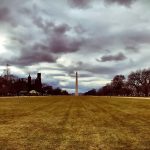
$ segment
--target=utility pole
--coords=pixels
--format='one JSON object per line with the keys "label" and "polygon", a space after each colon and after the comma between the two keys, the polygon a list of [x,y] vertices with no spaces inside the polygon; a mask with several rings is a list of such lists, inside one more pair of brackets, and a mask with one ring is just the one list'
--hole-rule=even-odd
{"label": "utility pole", "polygon": [[9,79],[10,71],[9,66],[11,65],[7,64],[6,67],[6,69],[4,69],[4,76],[8,82]]}
{"label": "utility pole", "polygon": [[7,64],[6,67],[6,76],[8,82],[9,74],[9,64]]}
{"label": "utility pole", "polygon": [[75,87],[75,96],[76,96],[80,95],[78,93],[78,72],[76,72],[76,76]]}

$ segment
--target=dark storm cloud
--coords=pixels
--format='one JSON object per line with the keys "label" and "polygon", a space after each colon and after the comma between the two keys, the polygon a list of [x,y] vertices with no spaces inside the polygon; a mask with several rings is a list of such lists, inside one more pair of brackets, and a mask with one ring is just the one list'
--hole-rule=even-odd
{"label": "dark storm cloud", "polygon": [[[111,74],[117,73],[120,69],[119,67],[111,67],[99,65],[97,65],[81,62],[83,61],[78,61],[80,62],[73,62],[68,66],[67,67],[62,64],[59,64],[58,66],[63,68],[64,71],[69,74],[69,76],[73,77],[75,72],[76,71],[80,71],[78,72],[83,71],[88,72],[88,74]],[[91,76],[93,75],[89,75]]]}
{"label": "dark storm cloud", "polygon": [[135,52],[135,53],[139,52],[140,47],[137,47],[137,45],[133,45],[135,46],[132,45],[130,46],[126,46],[125,49],[130,52]]}
{"label": "dark storm cloud", "polygon": [[46,49],[48,48],[41,44],[35,44],[35,45],[29,48],[28,46],[26,50],[26,48],[22,48],[22,52],[20,56],[16,58],[6,62],[9,62],[10,64],[22,66],[26,66],[35,64],[43,62],[55,62],[57,58],[56,56],[55,56]]}
{"label": "dark storm cloud", "polygon": [[[20,43],[18,44],[24,46],[19,48],[21,53],[20,58],[17,59],[17,61],[15,60],[10,61],[15,64],[28,65],[29,65],[42,62],[56,62],[54,61],[58,58],[56,57],[59,56],[63,53],[69,53],[79,51],[84,41],[83,39],[75,37],[73,37],[69,35],[67,35],[67,32],[71,30],[71,28],[68,24],[62,23],[57,25],[53,22],[48,21],[44,23],[42,19],[37,19],[36,22],[37,27],[41,29],[45,33],[41,33],[43,34],[39,36],[37,33],[37,40],[39,41],[35,42],[36,34],[35,35],[31,33],[24,33],[19,34],[19,31],[16,37],[16,35],[12,37],[11,38],[13,43]],[[47,33],[45,32],[47,29]],[[44,38],[43,40],[42,38],[43,36]],[[41,37],[41,40],[38,39],[40,39]]]}
{"label": "dark storm cloud", "polygon": [[[60,1],[60,0],[51,1],[47,0],[43,1],[27,0],[28,1],[18,0],[0,0],[0,35],[2,38],[7,40],[0,45],[3,50],[2,53],[0,49],[0,65],[8,63],[18,66],[24,70],[22,66],[40,66],[36,71],[41,67],[41,71],[45,67],[45,74],[47,74],[51,65],[56,69],[53,73],[54,77],[62,76],[62,79],[58,78],[57,85],[61,86],[59,83],[60,80],[67,80],[68,82],[71,77],[74,78],[74,72],[79,71],[81,79],[85,77],[97,76],[97,81],[99,81],[99,77],[110,77],[109,79],[114,75],[123,71],[126,72],[130,68],[128,64],[131,58],[137,66],[133,66],[133,62],[129,64],[138,69],[141,60],[146,63],[145,56],[148,56],[149,43],[150,39],[149,22],[149,9],[145,10],[143,4],[146,0],[138,2],[133,5],[136,0],[68,0],[67,4],[65,0]],[[120,61],[119,65],[112,63],[110,67],[110,61]],[[96,63],[95,59],[99,54],[102,56]],[[58,58],[62,58],[60,62],[62,61],[61,65],[56,63]],[[63,73],[71,76],[67,79],[66,75],[63,79]],[[69,86],[64,87],[70,89],[73,84],[72,82]],[[120,49],[124,53],[118,53]],[[87,87],[81,85],[82,89]],[[107,62],[105,63],[97,63],[99,62]],[[55,85],[57,83],[51,83]],[[12,55],[12,57],[8,57]]]}
{"label": "dark storm cloud", "polygon": [[91,73],[80,73],[79,77],[81,78],[85,78],[92,77],[94,75]]}
{"label": "dark storm cloud", "polygon": [[[25,4],[27,3],[27,1],[19,0],[15,0],[11,1],[7,0],[0,0],[0,21],[1,21],[7,25],[9,25],[13,27],[16,27],[20,22],[20,15],[22,14],[18,14],[18,10]],[[26,18],[25,19],[26,21]]]}
{"label": "dark storm cloud", "polygon": [[129,6],[134,2],[138,0],[104,0],[105,2],[110,4],[115,3],[119,3],[117,4]]}
{"label": "dark storm cloud", "polygon": [[[145,28],[139,29],[141,30],[134,28],[136,29],[126,29],[122,30],[119,32],[114,32],[112,33],[108,31],[105,31],[105,28],[104,30],[105,34],[101,34],[101,36],[97,35],[97,33],[96,33],[95,33],[94,37],[92,33],[87,39],[84,45],[84,49],[85,49],[90,52],[91,50],[93,51],[97,51],[106,52],[106,49],[112,49],[112,48],[116,49],[117,48],[125,50],[127,52],[135,52],[139,53],[142,45],[149,44],[150,38],[150,31],[147,29],[143,29]],[[98,33],[103,33],[103,31],[101,32],[101,28],[100,31]],[[112,52],[110,50],[107,52]],[[115,50],[111,50],[113,51],[117,51]]]}
{"label": "dark storm cloud", "polygon": [[[42,45],[45,45],[46,50],[50,52],[57,53],[57,54],[59,53],[74,52],[79,51],[81,46],[82,46],[83,42],[84,42],[83,39],[74,37],[72,37],[66,34],[69,30],[70,32],[71,27],[69,25],[65,24],[55,25],[56,24],[51,22],[50,25],[51,25],[51,29],[49,31],[49,35],[47,35],[47,39],[45,43]],[[44,31],[47,30],[47,27],[44,26],[42,27]]]}
{"label": "dark storm cloud", "polygon": [[85,71],[87,71],[91,73],[97,74],[101,75],[99,74],[103,75],[101,74],[114,74],[116,73],[121,69],[116,67],[115,69],[115,67],[101,66],[91,65],[89,69],[89,67],[87,64],[87,68],[86,66]]}
{"label": "dark storm cloud", "polygon": [[8,21],[10,13],[10,12],[8,8],[4,7],[5,8],[0,8],[0,21]]}
{"label": "dark storm cloud", "polygon": [[134,29],[130,30],[125,30],[117,36],[121,39],[121,43],[122,41],[124,45],[127,45],[127,47],[136,47],[140,45],[141,44],[146,44],[146,43],[148,44],[150,40],[150,31],[148,30],[143,29],[137,30],[138,29]]}
{"label": "dark storm cloud", "polygon": [[71,27],[69,25],[65,24],[62,24],[54,27],[54,32],[58,33],[59,34],[63,34],[68,31],[69,31]]}
{"label": "dark storm cloud", "polygon": [[35,16],[32,16],[32,20],[34,24],[35,25],[39,28],[44,31],[45,34],[49,34],[49,33],[53,32],[57,34],[64,34],[72,28],[66,23],[64,23],[57,25],[56,24],[56,23],[52,21],[43,19],[42,17],[35,15],[37,16],[33,15]]}
{"label": "dark storm cloud", "polygon": [[45,20],[41,17],[36,15],[34,15],[30,12],[31,17],[33,22],[33,24],[39,28],[44,31],[45,34],[47,34],[55,27],[55,23],[49,20]]}
{"label": "dark storm cloud", "polygon": [[[36,27],[44,32],[39,36],[40,32],[38,33],[33,33],[31,34],[30,29],[27,29],[29,33],[27,37],[23,35],[18,36],[20,33],[16,31],[15,37],[17,34],[18,38],[18,42],[25,45],[25,48],[20,48],[20,50],[21,54],[19,60],[18,58],[18,63],[26,65],[29,64],[41,62],[54,62],[55,60],[56,59],[52,57],[52,54],[60,55],[63,53],[70,53],[80,51],[82,46],[86,43],[88,43],[86,49],[87,47],[87,51],[92,49],[93,50],[105,47],[107,45],[111,45],[113,40],[112,39],[110,35],[108,33],[108,36],[104,37],[100,37],[100,38],[95,35],[95,36],[88,40],[82,38],[80,37],[88,32],[81,26],[72,27],[68,22],[66,23],[61,23],[57,24],[49,19],[46,18],[41,12],[40,8],[34,4],[32,7],[24,8],[22,12],[24,16],[24,21],[26,21],[25,24],[28,23],[29,19],[31,19],[32,23],[31,29],[35,29],[35,25]],[[92,1],[78,0],[69,1],[76,6],[82,7],[86,6]],[[0,19],[4,19],[8,17],[10,13],[8,8],[6,8],[1,10],[0,13]],[[42,37],[43,35],[44,40],[38,41],[37,42],[33,44],[33,41],[36,36]],[[77,35],[73,36],[68,32],[77,33]],[[34,8],[38,13],[36,15],[32,9],[30,8]],[[19,16],[18,18],[18,24],[22,23],[20,22],[20,17]],[[31,43],[33,45],[32,47],[27,43]],[[22,8],[19,3],[18,8]],[[18,16],[22,15],[18,14]],[[18,2],[17,0],[15,1]],[[17,7],[16,10],[17,12]],[[29,37],[30,34],[31,36]]]}
{"label": "dark storm cloud", "polygon": [[[73,7],[84,8],[86,8],[91,5],[89,4],[92,3],[92,0],[68,0],[69,4]],[[138,0],[100,0],[107,4],[111,4],[116,3],[120,5],[129,6],[134,2]],[[96,2],[99,6],[99,2],[101,1],[95,0],[93,1]]]}
{"label": "dark storm cloud", "polygon": [[[83,42],[84,42],[83,39],[82,39],[78,37],[74,37],[67,35],[67,32],[71,30],[71,27],[67,24],[63,23],[65,24],[55,25],[56,24],[52,22],[48,22],[44,24],[39,24],[39,25],[44,31],[48,31],[49,33],[49,35],[47,35],[47,50],[48,50],[54,53],[58,53],[73,52],[79,51],[81,46],[82,46]],[[47,28],[50,27],[49,29]]]}
{"label": "dark storm cloud", "polygon": [[119,53],[115,55],[110,55],[102,56],[100,60],[98,58],[97,61],[101,62],[114,61],[122,61],[128,58],[124,55],[124,54],[120,52],[121,53]]}
{"label": "dark storm cloud", "polygon": [[33,63],[48,62],[55,62],[56,58],[57,59],[53,54],[48,51],[48,47],[44,46],[46,45],[39,44],[35,44],[32,48],[33,49],[24,51],[24,55],[23,53],[22,56],[20,59],[21,62],[25,62],[28,63],[29,66],[29,63],[33,64]]}
{"label": "dark storm cloud", "polygon": [[90,2],[92,1],[90,0],[68,0],[68,3],[73,7],[80,7],[78,8],[88,7]]}
{"label": "dark storm cloud", "polygon": [[41,62],[54,62],[55,60],[55,59],[52,55],[48,54],[50,55],[44,54],[41,55],[41,53],[37,53],[35,54],[27,55],[23,55],[23,56],[17,59],[16,57],[16,59],[11,61],[7,61],[9,64],[23,66],[33,65]]}
{"label": "dark storm cloud", "polygon": [[82,45],[82,41],[77,40],[79,39],[70,38],[64,35],[56,35],[58,34],[54,35],[50,38],[50,50],[55,53],[59,53],[70,52],[75,52],[79,50],[81,45]]}
{"label": "dark storm cloud", "polygon": [[63,53],[66,53],[75,52],[79,50],[80,50],[80,46],[82,45],[82,41],[79,39],[73,38],[69,36],[65,35],[65,34],[69,29],[70,28],[66,25],[65,24],[58,26],[53,28],[53,29],[51,32],[51,34],[46,36],[46,40],[41,40],[41,42],[32,43],[32,46],[31,46],[27,44],[30,39],[30,36],[28,40],[28,36],[23,37],[16,39],[15,40],[19,42],[22,46],[22,44],[26,45],[22,47],[20,53],[21,51],[21,55],[19,57],[19,58],[11,60],[11,64],[27,65],[31,65],[36,63],[47,62],[55,62],[58,56],[59,56]]}
{"label": "dark storm cloud", "polygon": [[57,53],[74,52],[79,51],[84,41],[82,38],[78,37],[73,37],[69,35],[67,35],[67,32],[71,32],[69,31],[75,32],[75,29],[71,27],[71,26],[66,23],[61,23],[56,25],[56,23],[48,20],[44,20],[43,18],[36,16],[37,17],[33,17],[33,23],[39,28],[43,31],[46,37],[46,41],[43,44],[49,52]]}

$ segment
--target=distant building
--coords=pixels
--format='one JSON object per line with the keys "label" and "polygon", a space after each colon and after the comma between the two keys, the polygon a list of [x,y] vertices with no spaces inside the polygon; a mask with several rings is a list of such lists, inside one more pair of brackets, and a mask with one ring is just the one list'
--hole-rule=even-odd
{"label": "distant building", "polygon": [[32,88],[31,84],[31,80],[32,80],[30,75],[29,73],[28,80],[28,90],[29,92]]}
{"label": "distant building", "polygon": [[28,80],[28,84],[27,82],[28,87],[28,91],[30,91],[34,89],[35,90],[39,92],[42,92],[42,86],[41,77],[41,73],[37,73],[37,78],[36,79],[32,79],[29,73]]}
{"label": "distant building", "polygon": [[46,85],[42,87],[41,74],[42,73],[37,73],[37,77],[33,79],[32,78],[30,74],[29,74],[27,78],[19,78],[16,76],[11,75],[7,76],[7,78],[4,76],[0,76],[0,96],[19,96],[19,95],[23,96],[32,95],[36,95],[36,96],[45,94],[48,95],[68,95],[68,92],[59,88],[57,88],[53,89],[53,87],[48,85]]}
{"label": "distant building", "polygon": [[37,73],[37,77],[35,81],[35,89],[39,92],[41,92],[42,88],[41,77],[41,73]]}

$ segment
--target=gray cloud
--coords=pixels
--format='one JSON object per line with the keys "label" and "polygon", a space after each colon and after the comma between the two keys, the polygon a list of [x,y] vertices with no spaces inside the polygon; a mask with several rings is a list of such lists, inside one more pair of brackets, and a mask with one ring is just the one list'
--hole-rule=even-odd
{"label": "gray cloud", "polygon": [[102,56],[100,60],[99,59],[95,59],[100,62],[114,61],[122,61],[128,58],[124,55],[124,54],[120,52],[121,53],[119,53],[115,55],[110,55]]}
{"label": "gray cloud", "polygon": [[[43,62],[55,62],[57,58],[58,57],[54,55],[54,54],[49,51],[49,47],[46,47],[45,45],[38,43],[34,44],[36,45],[30,46],[25,46],[21,48],[21,52],[20,55],[19,55],[15,57],[10,57],[12,58],[8,59],[7,58],[3,60],[3,63],[6,62],[13,65],[22,66],[27,66],[37,64]],[[17,55],[17,52],[16,53]]]}
{"label": "gray cloud", "polygon": [[117,3],[121,5],[129,6],[134,2],[138,0],[104,0],[105,2],[110,4],[115,3]]}
{"label": "gray cloud", "polygon": [[[55,65],[57,71],[60,71],[60,76],[63,76],[63,73],[68,74],[69,78],[73,78],[74,71],[78,71],[81,72],[81,80],[85,77],[96,76],[98,81],[100,76],[105,78],[109,76],[109,79],[118,72],[120,73],[130,71],[131,69],[128,64],[134,69],[142,68],[149,65],[149,47],[150,35],[149,24],[150,26],[148,1],[128,0],[68,0],[67,4],[65,0],[60,1],[60,0],[53,1],[45,0],[44,2],[41,0],[37,1],[9,0],[0,0],[0,38],[4,41],[0,43],[0,65],[3,65],[7,63],[18,66],[23,69],[23,67],[32,65],[34,66],[38,65],[42,68],[46,68],[48,69],[50,65]],[[120,68],[113,62],[110,67],[110,61],[120,61]],[[63,56],[62,64],[57,65],[57,59],[61,58]],[[104,57],[102,57],[96,61],[95,60],[99,55]],[[59,73],[55,72],[54,75],[59,77]],[[68,87],[72,88],[72,83],[70,82]],[[50,64],[48,66],[44,66],[45,62]],[[129,60],[133,60],[134,63],[130,63]],[[124,53],[119,53],[120,49]],[[57,83],[64,78],[58,80]],[[82,84],[81,88],[85,88]],[[131,5],[134,3],[135,1],[135,5]],[[106,62],[104,63],[98,63],[100,62]]]}
{"label": "gray cloud", "polygon": [[135,53],[139,52],[140,47],[135,46],[137,45],[131,46],[133,45],[129,46],[126,46],[125,49],[130,52],[135,52]]}
{"label": "gray cloud", "polygon": [[58,35],[57,34],[53,35],[50,39],[50,50],[55,53],[59,53],[70,52],[75,52],[79,50],[82,43],[82,41],[80,41],[77,39],[68,37],[65,35]]}
{"label": "gray cloud", "polygon": [[[25,27],[24,30],[28,32],[19,32],[17,27],[16,30],[17,35],[12,35],[11,40],[14,46],[15,42],[17,48],[17,45],[20,50],[18,51],[21,53],[19,57],[15,59],[9,60],[10,63],[15,64],[25,65],[29,65],[42,62],[55,62],[58,56],[59,56],[63,53],[67,53],[76,52],[80,50],[80,48],[84,42],[84,40],[80,38],[70,36],[72,35],[67,35],[67,34],[71,29],[71,27],[67,24],[62,23],[62,24],[57,25],[53,22],[47,22],[42,24],[40,19],[39,22],[36,22],[37,27],[40,28],[45,33],[40,33],[41,32],[38,28],[38,32],[34,34],[32,33],[28,33],[30,29],[29,29]],[[13,48],[11,45],[8,46],[10,49]],[[41,34],[40,36],[39,37],[39,33]],[[45,32],[47,29],[47,33]]]}
{"label": "gray cloud", "polygon": [[84,6],[84,8],[89,6],[89,3],[92,1],[90,0],[68,0],[68,2],[72,7],[76,7],[83,8]]}
{"label": "gray cloud", "polygon": [[5,7],[1,8],[0,9],[0,21],[8,21],[10,13],[9,9]]}
{"label": "gray cloud", "polygon": [[[66,71],[64,72],[67,72],[70,76],[74,76],[75,71],[80,71],[78,72],[83,71],[88,72],[88,74],[112,74],[117,73],[119,69],[118,67],[111,67],[99,65],[95,65],[87,63],[85,63],[81,61],[73,62],[72,60],[72,63],[68,66],[67,67],[62,64],[57,65],[61,67]],[[89,75],[91,76],[93,75]],[[84,77],[84,74],[83,75]],[[87,74],[86,75],[87,77]]]}
{"label": "gray cloud", "polygon": [[[92,2],[92,0],[68,0],[69,3],[72,7],[85,8],[89,7]],[[106,4],[112,4],[116,3],[120,5],[129,6],[133,3],[137,1],[138,0],[100,0],[102,1]],[[99,2],[101,1],[95,0],[93,1],[96,2],[97,4],[101,4]]]}
{"label": "gray cloud", "polygon": [[50,51],[54,53],[58,53],[71,52],[75,52],[81,49],[80,48],[80,47],[83,43],[84,42],[83,39],[74,37],[72,37],[66,34],[67,32],[71,30],[71,27],[67,24],[54,25],[56,24],[51,22],[50,22],[49,21],[47,25],[46,23],[46,26],[39,26],[42,27],[44,31],[48,31],[47,28],[47,26],[51,26],[51,28],[49,32],[49,35],[47,35],[47,40],[48,46],[47,44],[49,51]]}
{"label": "gray cloud", "polygon": [[45,62],[55,62],[56,59],[53,55],[45,53],[38,52],[34,53],[30,52],[32,53],[26,53],[24,54],[23,52],[22,56],[21,56],[18,58],[11,60],[7,61],[9,64],[23,66],[33,65],[38,63]]}
{"label": "gray cloud", "polygon": [[56,32],[58,34],[63,34],[70,30],[71,27],[69,25],[65,24],[62,24],[54,27],[54,32]]}
{"label": "gray cloud", "polygon": [[43,47],[44,48],[43,46],[42,49],[40,44],[38,48],[38,45],[34,46],[36,47],[32,47],[35,48],[36,51],[32,51],[32,49],[29,53],[27,50],[24,54],[23,52],[22,55],[17,61],[17,64],[19,61],[19,64],[24,65],[30,65],[43,62],[55,62],[56,58],[55,56],[50,53],[46,52],[48,51],[43,51]]}

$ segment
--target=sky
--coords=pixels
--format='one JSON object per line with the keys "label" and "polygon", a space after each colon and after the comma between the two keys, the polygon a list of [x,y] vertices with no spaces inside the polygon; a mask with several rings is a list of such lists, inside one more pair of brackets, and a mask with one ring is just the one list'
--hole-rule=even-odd
{"label": "sky", "polygon": [[84,92],[95,87],[97,89],[110,82],[115,75],[120,74],[127,76],[131,71],[135,71],[141,69],[148,68],[150,63],[150,1],[148,0],[54,0],[56,1],[50,0],[0,0],[0,74],[2,74],[7,62],[10,66],[11,74],[17,75],[20,77],[27,77],[29,72],[34,79],[37,72],[41,72],[43,82],[69,91],[70,92],[74,92],[75,82],[75,71],[79,71],[79,91]]}

